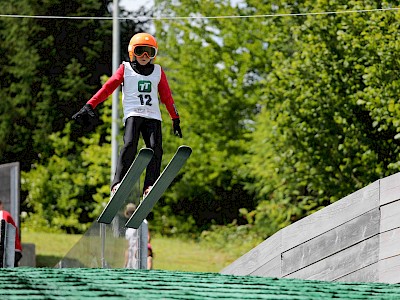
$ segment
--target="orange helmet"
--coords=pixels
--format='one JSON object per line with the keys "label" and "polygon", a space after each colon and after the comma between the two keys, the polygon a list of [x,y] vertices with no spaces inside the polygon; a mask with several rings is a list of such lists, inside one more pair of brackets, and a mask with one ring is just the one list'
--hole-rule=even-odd
{"label": "orange helmet", "polygon": [[131,39],[129,43],[128,50],[130,61],[133,62],[135,57],[140,57],[145,54],[153,61],[157,55],[158,47],[156,40],[153,36],[147,33],[139,33],[134,35]]}

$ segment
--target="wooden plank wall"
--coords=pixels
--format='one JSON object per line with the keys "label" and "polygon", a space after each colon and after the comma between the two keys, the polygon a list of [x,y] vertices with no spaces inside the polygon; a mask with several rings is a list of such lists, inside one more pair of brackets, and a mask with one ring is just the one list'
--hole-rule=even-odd
{"label": "wooden plank wall", "polygon": [[355,282],[371,282],[400,283],[400,172],[373,183],[313,214],[279,231],[221,271],[222,274],[251,275],[282,278],[293,278],[332,281]]}

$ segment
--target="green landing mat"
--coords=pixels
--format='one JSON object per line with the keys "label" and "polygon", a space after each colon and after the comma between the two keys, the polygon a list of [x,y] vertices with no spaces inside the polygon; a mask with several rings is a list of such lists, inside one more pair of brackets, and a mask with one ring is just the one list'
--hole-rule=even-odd
{"label": "green landing mat", "polygon": [[67,268],[63,269],[49,268],[22,268],[0,269],[0,296],[1,300],[10,299],[81,299],[89,298],[94,299],[233,299],[364,299],[400,299],[400,284],[369,283],[341,283],[292,279],[280,279],[264,277],[223,275],[216,273],[178,272],[155,270],[109,269]]}

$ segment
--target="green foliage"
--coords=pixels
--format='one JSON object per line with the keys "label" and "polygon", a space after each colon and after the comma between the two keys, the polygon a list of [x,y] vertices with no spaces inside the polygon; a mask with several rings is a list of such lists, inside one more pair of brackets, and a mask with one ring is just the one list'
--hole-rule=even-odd
{"label": "green foliage", "polygon": [[[262,102],[263,108],[257,119],[257,124],[250,147],[249,172],[257,179],[247,187],[255,191],[261,201],[251,216],[261,235],[266,236],[378,179],[399,171],[399,143],[396,137],[398,130],[396,121],[399,117],[395,103],[397,103],[398,70],[394,67],[398,60],[398,54],[395,50],[398,38],[399,14],[395,12],[325,15],[301,17],[298,25],[286,18],[284,27],[290,28],[290,52],[275,50],[272,56],[276,59],[271,70],[262,82],[263,93],[268,95],[267,101]],[[327,1],[320,1],[312,8],[317,11],[336,11],[359,8],[356,1],[346,2],[347,6],[338,4],[333,6]],[[364,2],[365,8],[378,8],[374,2]],[[309,9],[307,3],[297,7],[300,11]],[[279,44],[285,41],[272,41]]]}
{"label": "green foliage", "polygon": [[[161,209],[155,212],[155,218],[169,219],[168,223],[179,223],[188,215],[193,215],[197,228],[204,229],[208,228],[212,219],[219,224],[231,223],[238,215],[238,210],[243,207],[254,208],[253,195],[246,192],[243,187],[247,179],[239,171],[239,167],[242,163],[242,156],[246,151],[246,135],[250,132],[247,124],[255,110],[257,95],[252,92],[253,87],[251,77],[253,61],[246,47],[251,34],[247,31],[241,32],[234,27],[246,25],[240,20],[206,20],[200,19],[195,21],[183,20],[164,21],[156,25],[159,44],[159,55],[157,59],[166,71],[181,118],[181,123],[184,137],[182,141],[165,139],[165,153],[173,152],[177,145],[183,142],[193,147],[193,154],[187,163],[177,184],[172,187],[167,195],[163,204],[172,207],[172,214],[162,214]],[[168,7],[168,14],[182,16],[188,15],[194,11],[201,15],[215,15],[229,13],[234,14],[238,11],[226,2],[204,2],[182,1],[180,6],[169,6],[167,1],[160,7]],[[262,41],[253,41],[260,46]]]}
{"label": "green foliage", "polygon": [[103,206],[108,200],[109,194],[111,149],[109,138],[111,123],[111,99],[103,103],[99,113],[101,117],[102,124],[96,128],[96,132],[92,133],[88,136],[84,136],[75,141],[70,138],[73,134],[72,123],[68,123],[63,131],[55,133],[50,136],[51,146],[55,153],[41,165],[35,165],[30,172],[22,172],[22,189],[28,193],[24,204],[32,211],[24,220],[24,224],[32,230],[59,232],[65,231],[75,233],[83,232],[90,226],[92,221],[100,214]]}
{"label": "green foliage", "polygon": [[[249,0],[232,7],[231,1],[202,1],[182,0],[178,6],[159,0],[156,6],[164,14],[177,17],[198,16],[297,14],[293,16],[254,18],[177,18],[155,22],[159,49],[157,60],[165,69],[180,115],[184,138],[180,140],[170,134],[171,125],[164,109],[164,149],[163,168],[180,144],[188,144],[194,149],[192,156],[170,189],[155,208],[152,222],[162,234],[195,234],[213,227],[203,235],[211,240],[242,239],[246,234],[263,238],[378,179],[398,172],[400,167],[399,90],[399,35],[400,13],[396,11],[298,15],[302,13],[398,7],[398,1],[292,1],[281,3],[267,3]],[[73,25],[63,22],[1,19],[0,24],[0,57],[2,81],[0,85],[0,110],[3,116],[0,122],[0,150],[4,161],[26,154],[23,169],[31,172],[23,173],[23,187],[28,196],[27,203],[34,214],[26,221],[55,230],[83,231],[100,211],[108,193],[109,171],[109,137],[110,123],[109,106],[104,105],[103,123],[95,132],[84,137],[65,121],[90,97],[99,74],[94,62],[101,64],[110,32],[110,24],[93,20]],[[25,1],[15,3],[22,12],[29,9],[39,14],[58,6],[54,0],[42,6]],[[90,1],[84,5],[74,1],[78,9],[67,12],[71,14],[100,9],[99,4]],[[67,27],[67,37],[76,37],[79,48],[72,42],[65,46],[61,29]],[[10,14],[14,8],[10,5],[4,7]],[[222,228],[216,225],[238,224]]]}
{"label": "green foliage", "polygon": [[[36,69],[40,63],[40,57],[35,49],[30,49],[29,41],[19,37],[37,33],[37,28],[33,27],[31,21],[27,19],[23,20],[1,19],[0,24],[0,62],[1,66],[0,73],[1,80],[0,85],[0,112],[2,116],[0,120],[0,156],[3,162],[9,162],[14,155],[18,157],[24,156],[30,161],[36,154],[28,150],[32,148],[31,130],[35,127],[35,122],[31,112],[37,104],[37,101],[32,101],[33,86],[37,85],[37,74]],[[21,3],[16,3],[12,10],[10,5],[2,4],[5,13],[11,13],[18,10],[20,13],[29,12]],[[29,51],[29,55],[25,54]]]}
{"label": "green foliage", "polygon": [[[239,192],[246,203],[240,203],[239,207],[250,208],[244,214],[259,236],[265,237],[376,180],[399,171],[398,86],[398,37],[399,15],[397,11],[382,11],[369,13],[330,14],[268,18],[238,18],[174,19],[157,24],[161,61],[167,69],[178,106],[183,108],[182,123],[187,125],[186,136],[195,150],[182,179],[185,185],[193,187],[192,192],[177,184],[174,188],[174,196],[183,199],[194,217],[198,211],[206,211],[211,220],[216,209],[222,215],[221,204],[232,199]],[[231,7],[229,1],[199,2],[186,0],[178,7],[168,6],[169,1],[162,1],[170,14],[177,17],[204,16],[281,14],[382,8],[399,5],[396,0],[378,4],[373,1],[340,1],[333,3],[329,1],[290,1],[283,4],[267,4],[249,0],[237,7]],[[253,194],[258,202],[256,209],[251,209]],[[230,205],[237,215],[238,206]],[[201,213],[195,219],[200,226]],[[174,202],[167,198],[167,205]]]}
{"label": "green foliage", "polygon": [[245,225],[239,225],[235,222],[223,226],[219,225],[212,225],[210,229],[203,231],[199,239],[202,244],[206,244],[213,249],[220,250],[229,249],[230,253],[235,257],[240,257],[263,241],[257,234],[254,230],[253,226],[249,224]]}
{"label": "green foliage", "polygon": [[[110,127],[111,119],[109,105],[104,108],[103,125],[98,127],[95,133],[86,133],[74,124],[70,124],[71,116],[79,110],[101,85],[100,77],[111,72],[111,34],[112,24],[111,20],[87,19],[77,20],[61,18],[20,18],[0,17],[0,61],[1,65],[0,100],[0,151],[1,163],[19,161],[22,169],[22,200],[21,210],[29,212],[25,221],[34,227],[52,231],[83,232],[97,216],[109,195],[110,169]],[[2,2],[2,14],[68,16],[110,16],[108,9],[108,1],[70,1],[64,4],[56,0],[38,2],[26,0],[6,0]],[[121,27],[121,34],[131,36],[133,32],[147,28],[145,21],[132,21],[126,20]],[[130,13],[122,12],[128,18]],[[141,9],[143,16],[148,13]]]}
{"label": "green foliage", "polygon": [[[65,123],[91,95],[95,86],[100,86],[100,76],[109,71],[109,64],[105,65],[98,59],[111,60],[111,45],[106,40],[111,38],[111,21],[85,20],[73,21],[68,19],[24,18],[15,18],[1,17],[0,22],[0,62],[2,66],[0,73],[1,78],[0,91],[1,98],[0,111],[5,117],[0,120],[0,150],[1,162],[20,161],[22,170],[26,171],[40,159],[49,158],[52,150],[44,141],[49,134],[63,130]],[[79,15],[109,15],[105,3],[93,1],[69,1],[67,6],[55,0],[42,2],[23,0],[19,1],[7,0],[2,2],[2,13],[22,15],[58,15],[62,16]]]}

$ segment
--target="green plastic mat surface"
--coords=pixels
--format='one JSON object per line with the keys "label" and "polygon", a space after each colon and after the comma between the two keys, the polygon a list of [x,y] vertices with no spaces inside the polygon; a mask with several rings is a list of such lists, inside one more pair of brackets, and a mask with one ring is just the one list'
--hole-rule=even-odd
{"label": "green plastic mat surface", "polygon": [[0,269],[0,296],[1,300],[10,299],[83,299],[87,297],[91,299],[105,298],[110,299],[331,299],[400,299],[400,284],[364,283],[339,283],[291,279],[279,279],[262,277],[222,275],[217,273],[207,273],[177,272],[154,270],[73,268],[64,269],[40,268],[11,268],[9,269]]}

